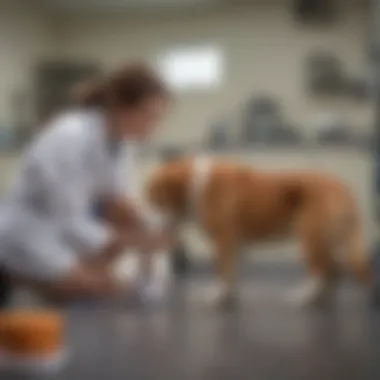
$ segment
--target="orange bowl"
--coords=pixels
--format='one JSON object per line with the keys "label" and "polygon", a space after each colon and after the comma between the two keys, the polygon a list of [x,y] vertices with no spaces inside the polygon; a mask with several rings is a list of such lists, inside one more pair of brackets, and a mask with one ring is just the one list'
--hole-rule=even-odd
{"label": "orange bowl", "polygon": [[0,313],[0,348],[9,354],[24,355],[48,355],[60,351],[63,345],[64,325],[64,319],[60,314],[52,312],[36,311],[12,311]]}

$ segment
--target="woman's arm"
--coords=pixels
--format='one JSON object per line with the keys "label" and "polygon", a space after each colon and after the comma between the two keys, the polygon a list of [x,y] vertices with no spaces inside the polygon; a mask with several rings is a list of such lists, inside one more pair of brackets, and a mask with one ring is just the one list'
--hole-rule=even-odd
{"label": "woman's arm", "polygon": [[121,196],[117,194],[106,196],[100,203],[100,216],[108,223],[117,229],[126,229],[130,228],[143,227],[143,221],[139,212],[138,207],[134,201],[126,196]]}
{"label": "woman's arm", "polygon": [[152,250],[156,244],[158,249],[169,244],[165,238],[168,234],[166,221],[161,220],[144,204],[136,199],[136,189],[139,189],[139,184],[140,180],[137,169],[137,145],[128,143],[121,147],[115,156],[114,170],[110,172],[110,177],[104,187],[104,197],[101,203],[101,216],[116,229],[129,231],[131,229],[139,231],[140,235],[145,235],[146,246],[150,245]]}

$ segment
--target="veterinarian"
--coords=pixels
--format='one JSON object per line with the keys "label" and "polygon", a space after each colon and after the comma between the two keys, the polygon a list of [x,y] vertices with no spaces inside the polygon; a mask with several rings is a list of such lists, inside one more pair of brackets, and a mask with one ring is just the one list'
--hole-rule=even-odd
{"label": "veterinarian", "polygon": [[[74,299],[84,297],[110,297],[128,287],[110,275],[110,266],[126,248],[137,248],[146,252],[152,251],[163,242],[162,236],[148,228],[137,206],[128,196],[128,187],[133,188],[134,152],[138,144],[152,135],[167,112],[169,100],[169,93],[162,81],[150,68],[140,64],[125,67],[111,74],[104,80],[81,90],[77,97],[80,107],[53,118],[47,127],[37,135],[25,152],[17,178],[2,201],[0,212],[0,270],[4,291],[10,288],[10,283],[24,284],[53,299]],[[121,166],[125,170],[121,176]]]}

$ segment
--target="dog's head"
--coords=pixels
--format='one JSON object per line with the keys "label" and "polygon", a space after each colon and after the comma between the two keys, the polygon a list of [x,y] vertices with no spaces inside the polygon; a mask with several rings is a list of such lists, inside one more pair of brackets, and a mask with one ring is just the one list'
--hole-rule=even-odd
{"label": "dog's head", "polygon": [[188,207],[188,196],[191,171],[191,160],[186,159],[181,159],[160,165],[153,173],[148,182],[146,189],[147,198],[150,205],[155,211],[172,218],[178,219],[183,217],[186,215]]}

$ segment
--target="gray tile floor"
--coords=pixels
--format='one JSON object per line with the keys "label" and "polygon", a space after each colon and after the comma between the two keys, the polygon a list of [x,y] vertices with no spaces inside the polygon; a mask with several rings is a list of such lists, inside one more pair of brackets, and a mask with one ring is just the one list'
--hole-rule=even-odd
{"label": "gray tile floor", "polygon": [[[210,282],[207,278],[183,280],[177,284],[172,301],[167,307],[153,310],[134,309],[122,304],[78,307],[68,311],[68,346],[71,352],[71,359],[59,379],[82,380],[184,380],[188,379],[217,380],[253,379],[258,380],[378,380],[380,376],[380,314],[370,308],[367,292],[350,284],[343,284],[337,295],[337,302],[325,310],[299,310],[289,303],[285,293],[300,281],[299,272],[291,270],[263,270],[252,274],[242,281],[240,305],[235,312],[218,312],[209,308],[204,301],[204,294]],[[10,375],[5,380],[14,380]]]}

